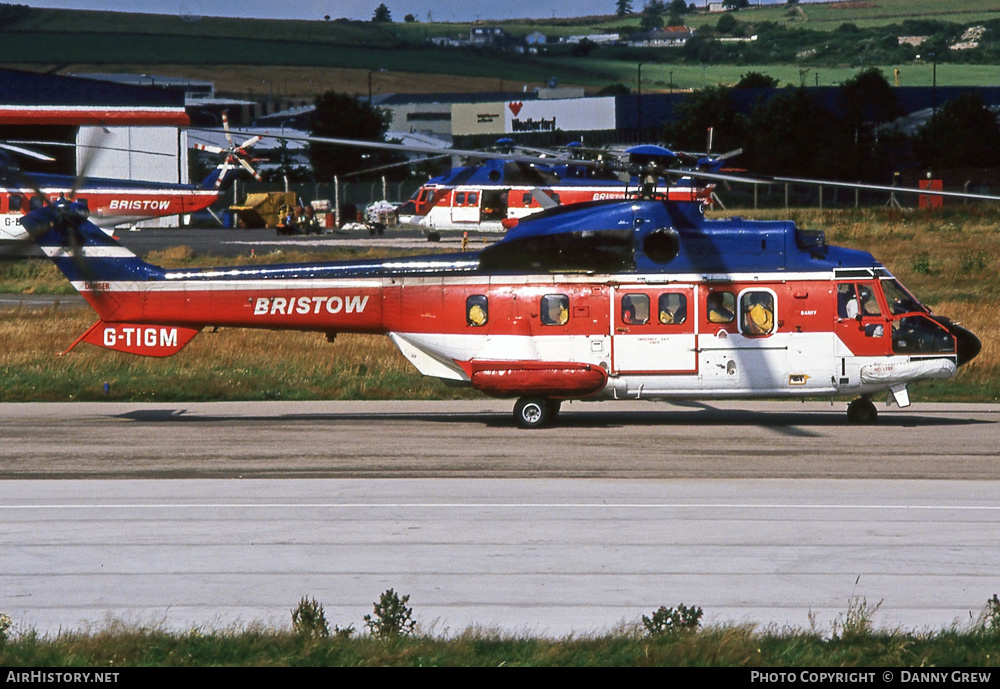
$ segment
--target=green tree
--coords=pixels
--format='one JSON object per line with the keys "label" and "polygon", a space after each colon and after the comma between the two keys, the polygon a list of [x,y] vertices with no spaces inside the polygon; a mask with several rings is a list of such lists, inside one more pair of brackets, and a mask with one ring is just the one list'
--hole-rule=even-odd
{"label": "green tree", "polygon": [[887,122],[899,117],[902,113],[896,93],[879,69],[874,67],[862,71],[841,85],[840,94],[845,110],[845,116],[850,126],[860,127],[866,124],[875,125]]}
{"label": "green tree", "polygon": [[384,3],[380,3],[375,10],[371,21],[378,23],[392,23],[391,13],[388,7]]}
{"label": "green tree", "polygon": [[916,135],[913,142],[914,150],[922,165],[929,168],[949,168],[993,166],[1000,157],[1000,128],[994,115],[977,92],[967,92],[941,106]]}
{"label": "green tree", "polygon": [[713,151],[726,151],[742,147],[745,136],[745,118],[737,112],[730,89],[720,86],[706,88],[692,94],[676,108],[676,119],[666,127],[665,135],[671,144],[681,150],[702,151],[706,149],[708,128],[713,128]]}
{"label": "green tree", "polygon": [[716,25],[716,30],[720,33],[729,33],[736,29],[739,25],[739,21],[730,13],[724,13],[719,18]]}
{"label": "green tree", "polygon": [[668,12],[672,15],[680,15],[688,13],[689,9],[686,0],[672,0],[667,7]]}
{"label": "green tree", "polygon": [[616,4],[615,17],[623,17],[633,13],[633,6],[631,0],[616,0]]}
{"label": "green tree", "polygon": [[642,31],[648,31],[664,26],[664,21],[665,5],[659,0],[650,0],[644,7],[641,13],[640,20],[640,27]]}
{"label": "green tree", "polygon": [[838,170],[832,169],[840,131],[830,113],[817,105],[804,88],[783,89],[773,98],[758,105],[751,116],[741,162],[754,172],[830,179],[838,175]]}
{"label": "green tree", "polygon": [[748,89],[751,88],[777,88],[779,80],[763,73],[752,71],[745,74],[741,75],[740,81],[736,84],[734,88]]}
{"label": "green tree", "polygon": [[[315,98],[316,109],[308,126],[313,136],[378,142],[383,140],[390,123],[390,115],[374,108],[368,103],[348,94],[328,91]],[[393,161],[393,156],[384,152],[357,147],[335,146],[327,144],[309,143],[309,155],[314,174],[319,181],[330,181],[334,176],[357,172]]]}

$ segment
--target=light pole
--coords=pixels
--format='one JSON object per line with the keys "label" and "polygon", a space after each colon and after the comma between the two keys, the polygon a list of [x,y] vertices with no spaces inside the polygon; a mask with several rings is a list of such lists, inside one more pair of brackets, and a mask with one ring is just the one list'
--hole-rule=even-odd
{"label": "light pole", "polygon": [[[936,52],[932,52],[924,55],[924,58],[930,57],[932,61],[932,110],[933,114],[936,114],[936,107],[937,103],[936,92]],[[917,59],[921,59],[921,55],[916,55]]]}
{"label": "light pole", "polygon": [[374,70],[370,70],[368,73],[368,101],[369,107],[371,107],[373,98],[372,91],[372,75],[377,72],[382,74],[388,70],[382,68]]}
{"label": "light pole", "polygon": [[936,52],[931,52],[932,64],[932,97],[933,113],[936,114],[936,107],[937,103],[936,92]]}

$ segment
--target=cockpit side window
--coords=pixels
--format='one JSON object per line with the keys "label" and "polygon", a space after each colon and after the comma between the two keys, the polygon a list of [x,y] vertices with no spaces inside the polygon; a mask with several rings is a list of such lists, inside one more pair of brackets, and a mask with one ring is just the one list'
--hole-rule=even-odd
{"label": "cockpit side window", "polygon": [[877,316],[881,315],[881,309],[879,305],[874,291],[869,285],[858,285],[858,291],[860,303],[860,311],[863,316]]}
{"label": "cockpit side window", "polygon": [[928,313],[927,309],[910,293],[896,280],[884,280],[880,283],[891,314],[896,315],[915,312]]}
{"label": "cockpit side window", "polygon": [[858,316],[860,309],[854,284],[852,283],[842,283],[837,285],[838,307],[838,316],[841,318],[848,318],[852,319]]}

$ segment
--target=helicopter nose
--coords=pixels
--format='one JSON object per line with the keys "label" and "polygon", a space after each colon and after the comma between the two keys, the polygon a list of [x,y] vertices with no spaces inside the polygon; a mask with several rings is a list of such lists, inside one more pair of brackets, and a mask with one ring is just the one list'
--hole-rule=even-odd
{"label": "helicopter nose", "polygon": [[957,359],[957,364],[960,366],[970,361],[980,353],[981,349],[981,342],[977,336],[967,329],[954,323],[949,323],[947,327],[949,331],[955,339],[956,343]]}

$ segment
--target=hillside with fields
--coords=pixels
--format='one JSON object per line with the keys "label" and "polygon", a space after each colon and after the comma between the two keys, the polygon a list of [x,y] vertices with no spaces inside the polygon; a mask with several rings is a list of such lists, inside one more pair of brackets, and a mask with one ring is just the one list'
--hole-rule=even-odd
{"label": "hillside with fields", "polygon": [[[39,9],[0,4],[0,61],[7,67],[65,72],[109,71],[154,73],[214,80],[221,91],[244,93],[265,89],[292,97],[309,97],[331,88],[359,93],[366,91],[368,72],[379,69],[378,86],[382,92],[447,91],[492,91],[545,84],[554,79],[563,85],[582,85],[591,93],[613,86],[635,89],[636,65],[644,63],[644,90],[688,89],[735,82],[748,71],[765,72],[783,84],[830,85],[842,83],[863,68],[875,66],[892,75],[898,68],[903,85],[967,85],[996,84],[1000,52],[1000,6],[990,0],[857,0],[845,2],[754,7],[731,13],[687,12],[660,16],[662,24],[683,24],[695,32],[683,47],[636,47],[624,44],[646,19],[640,14],[541,20],[513,20],[499,24],[520,52],[433,44],[469,38],[470,25],[422,22],[360,22],[333,18],[308,21],[192,17]],[[620,35],[619,44],[581,43],[580,36]],[[526,51],[522,39],[537,32],[545,40]]]}

